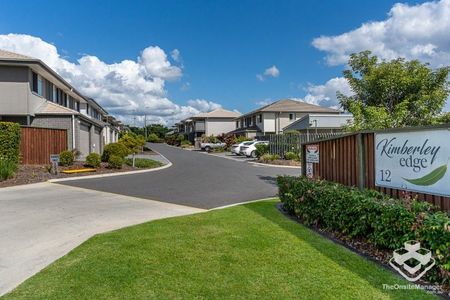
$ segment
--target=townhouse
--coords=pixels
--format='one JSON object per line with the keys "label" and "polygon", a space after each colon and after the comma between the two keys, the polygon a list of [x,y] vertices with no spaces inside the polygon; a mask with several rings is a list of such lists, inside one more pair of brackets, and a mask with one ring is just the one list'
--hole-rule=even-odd
{"label": "townhouse", "polygon": [[[324,107],[290,99],[283,99],[257,109],[241,116],[235,119],[235,128],[237,128],[229,133],[244,136],[251,138],[268,134],[278,134],[283,132],[289,130],[289,125],[309,115],[321,115],[329,117],[338,116],[343,113],[338,110]],[[312,126],[311,125],[308,120],[308,127]],[[332,123],[337,126],[338,122]],[[295,128],[290,129],[295,130]]]}
{"label": "townhouse", "polygon": [[109,115],[96,101],[83,95],[48,66],[39,59],[7,51],[0,50],[0,121],[6,121],[15,122],[25,126],[59,129],[63,129],[67,131],[68,146],[69,150],[75,149],[81,152],[81,158],[92,152],[101,153],[105,144],[117,141],[119,129],[121,125],[114,117]]}
{"label": "townhouse", "polygon": [[221,107],[210,112],[197,114],[178,123],[176,123],[177,128],[177,132],[187,134],[190,141],[194,141],[195,139],[204,135],[209,136],[213,135],[215,136],[227,133],[235,129],[235,119],[240,116],[240,113],[223,109]]}

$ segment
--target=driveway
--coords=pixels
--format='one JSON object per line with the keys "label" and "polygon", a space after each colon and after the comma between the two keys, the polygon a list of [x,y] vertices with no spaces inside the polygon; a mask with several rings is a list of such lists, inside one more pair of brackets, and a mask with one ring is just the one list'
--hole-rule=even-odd
{"label": "driveway", "polygon": [[207,209],[253,200],[272,197],[277,194],[276,175],[299,175],[301,170],[268,166],[258,166],[211,155],[207,155],[194,151],[188,151],[162,144],[149,144],[150,148],[157,151],[171,161],[173,165],[169,168],[155,172],[121,176],[63,182],[62,184],[125,195]]}
{"label": "driveway", "polygon": [[156,219],[189,214],[202,211],[194,208],[95,191],[48,183],[39,183],[30,185],[6,188],[0,188],[0,296],[12,289],[20,283],[68,252],[95,234]]}

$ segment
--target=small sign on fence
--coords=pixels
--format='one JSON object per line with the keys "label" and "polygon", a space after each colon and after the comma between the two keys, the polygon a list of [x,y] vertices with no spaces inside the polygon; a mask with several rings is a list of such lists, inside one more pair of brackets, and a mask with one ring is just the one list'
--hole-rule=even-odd
{"label": "small sign on fence", "polygon": [[445,196],[450,196],[450,174],[447,169],[450,158],[450,131],[446,128],[442,129],[424,130],[419,131],[375,133],[375,185],[377,186],[407,190]]}
{"label": "small sign on fence", "polygon": [[306,162],[309,163],[319,163],[319,145],[315,144],[309,144],[311,145],[306,145]]}
{"label": "small sign on fence", "polygon": [[306,163],[306,174],[307,178],[312,178],[314,177],[313,170],[313,163]]}

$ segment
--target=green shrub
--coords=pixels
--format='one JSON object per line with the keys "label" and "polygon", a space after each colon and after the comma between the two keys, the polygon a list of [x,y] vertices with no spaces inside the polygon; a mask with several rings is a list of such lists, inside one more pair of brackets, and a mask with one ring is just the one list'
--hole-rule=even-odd
{"label": "green shrub", "polygon": [[[151,159],[141,158],[135,158],[135,167],[138,168],[153,168],[157,167],[162,166],[162,163],[159,162]],[[124,160],[126,165],[131,166],[133,165],[133,161],[132,158],[128,158]]]}
{"label": "green shrub", "polygon": [[250,141],[253,139],[243,136],[237,136],[235,139],[235,143],[238,144],[246,141]]}
{"label": "green shrub", "polygon": [[90,153],[86,158],[85,165],[93,168],[97,168],[100,166],[101,162],[101,158],[99,154],[95,153]]}
{"label": "green shrub", "polygon": [[145,144],[145,138],[132,132],[129,132],[121,137],[118,142],[118,143],[123,145],[128,149],[128,153],[126,154],[130,154],[137,153],[142,150],[142,149]]}
{"label": "green shrub", "polygon": [[275,160],[279,160],[280,158],[280,156],[276,154],[265,154],[260,157],[260,159],[261,161],[266,162],[270,162]]}
{"label": "green shrub", "polygon": [[422,247],[431,250],[438,266],[435,271],[427,273],[427,279],[436,282],[442,282],[450,280],[450,239],[449,216],[442,212],[436,212],[435,208],[428,203],[409,198],[401,199],[393,199],[374,190],[363,190],[321,180],[312,180],[302,177],[279,176],[277,180],[279,191],[279,196],[286,210],[300,219],[307,225],[315,225],[325,229],[341,232],[351,238],[365,238],[380,249],[397,249],[403,246],[405,241],[414,240],[421,242]]}
{"label": "green shrub", "polygon": [[20,153],[20,132],[21,130],[19,124],[15,123],[7,122],[0,122],[0,158],[9,161],[11,161],[17,164],[19,163]]}
{"label": "green shrub", "polygon": [[158,135],[154,133],[153,133],[152,132],[149,136],[148,134],[147,141],[153,143],[159,143],[163,141],[158,137]]}
{"label": "green shrub", "polygon": [[255,146],[256,150],[255,152],[257,157],[259,158],[268,153],[269,151],[269,145],[267,144],[258,144]]}
{"label": "green shrub", "polygon": [[299,159],[299,155],[297,153],[293,152],[286,152],[284,156],[285,159],[288,160],[293,160],[298,161]]}
{"label": "green shrub", "polygon": [[108,161],[108,168],[115,169],[121,169],[124,163],[124,158],[121,157],[116,155],[110,155]]}
{"label": "green shrub", "polygon": [[59,164],[63,166],[69,166],[73,164],[74,160],[74,156],[73,152],[68,150],[64,150],[58,155],[60,156],[59,160]]}
{"label": "green shrub", "polygon": [[17,172],[18,166],[16,162],[10,159],[5,159],[1,158],[0,161],[0,181],[6,180],[14,177],[16,172]]}
{"label": "green shrub", "polygon": [[101,158],[103,162],[108,162],[110,156],[114,155],[119,157],[124,158],[129,154],[129,151],[127,147],[121,143],[110,143],[105,146],[102,154],[102,158]]}

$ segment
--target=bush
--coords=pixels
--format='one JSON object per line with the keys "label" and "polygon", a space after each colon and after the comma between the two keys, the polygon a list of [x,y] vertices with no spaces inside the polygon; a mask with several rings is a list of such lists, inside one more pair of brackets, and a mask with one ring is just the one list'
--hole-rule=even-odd
{"label": "bush", "polygon": [[299,161],[299,155],[297,153],[293,152],[286,152],[284,156],[285,159],[288,160],[292,160]]}
{"label": "bush", "polygon": [[[139,158],[135,158],[135,167],[138,168],[153,168],[157,167],[162,166],[162,163],[159,162],[151,159]],[[133,161],[131,158],[127,158],[126,160],[125,158],[125,164],[129,165],[127,166],[131,166],[133,165]]]}
{"label": "bush", "polygon": [[280,158],[280,156],[276,154],[265,154],[260,157],[260,159],[261,161],[266,162],[270,162],[275,160],[279,160]]}
{"label": "bush", "polygon": [[251,141],[253,139],[243,136],[237,136],[235,139],[235,143],[239,144],[240,143],[247,141]]}
{"label": "bush", "polygon": [[173,134],[171,135],[167,135],[165,138],[165,142],[169,145],[173,145],[173,146],[177,144],[177,136]]}
{"label": "bush", "polygon": [[20,128],[19,124],[15,123],[7,122],[0,122],[0,158],[7,161],[11,161],[16,164],[20,163],[19,162],[20,154]]}
{"label": "bush", "polygon": [[101,162],[101,158],[99,154],[95,153],[90,153],[86,158],[85,165],[93,168],[97,168],[100,166]]}
{"label": "bush", "polygon": [[435,208],[428,203],[409,198],[401,199],[393,199],[374,190],[363,190],[321,180],[311,180],[304,177],[279,176],[277,180],[279,191],[279,196],[286,210],[300,219],[307,225],[314,225],[322,228],[340,232],[351,238],[365,238],[380,249],[397,249],[403,246],[404,241],[415,240],[421,242],[422,246],[432,251],[438,266],[438,271],[427,274],[428,281],[441,282],[450,280],[450,244],[449,217],[445,213],[436,212]]}
{"label": "bush", "polygon": [[133,154],[137,153],[142,150],[142,149],[145,144],[145,139],[143,136],[135,134],[136,133],[129,132],[121,137],[118,142],[118,143],[123,145],[128,149],[128,153],[126,154]]}
{"label": "bush", "polygon": [[59,160],[59,164],[63,166],[69,166],[73,164],[74,160],[74,155],[72,151],[66,150],[64,151],[63,151],[58,155],[60,156]]}
{"label": "bush", "polygon": [[17,172],[18,166],[16,162],[10,159],[5,159],[1,158],[0,161],[0,181],[6,180],[14,177],[16,172]]}
{"label": "bush", "polygon": [[121,143],[110,143],[105,146],[104,149],[101,160],[108,163],[110,156],[115,155],[113,156],[117,156],[121,158],[125,158],[129,153],[129,152],[126,146],[125,146]]}
{"label": "bush", "polygon": [[257,157],[259,158],[268,153],[269,151],[269,145],[265,144],[258,144],[254,147],[256,147],[256,151],[255,152]]}
{"label": "bush", "polygon": [[115,169],[121,169],[124,162],[124,158],[116,155],[110,155],[108,161],[108,168]]}
{"label": "bush", "polygon": [[161,143],[162,141],[158,136],[158,135],[154,133],[150,133],[152,134],[148,135],[147,140],[148,142],[155,143]]}

